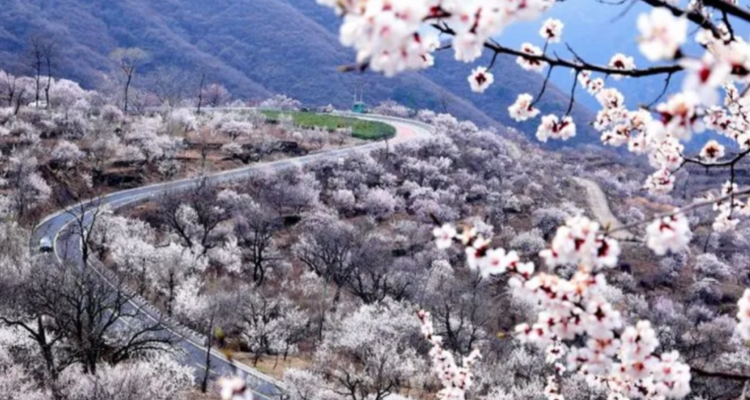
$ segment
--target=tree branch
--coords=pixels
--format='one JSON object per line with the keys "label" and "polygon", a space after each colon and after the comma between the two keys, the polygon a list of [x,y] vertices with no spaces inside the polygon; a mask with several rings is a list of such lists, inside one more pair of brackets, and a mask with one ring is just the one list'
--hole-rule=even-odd
{"label": "tree branch", "polygon": [[[484,47],[498,54],[506,54],[525,58],[529,60],[535,60],[547,63],[551,67],[557,66],[572,69],[578,71],[588,70],[587,71],[603,73],[609,75],[617,75],[633,77],[640,77],[674,73],[684,70],[681,66],[677,65],[658,66],[643,69],[623,70],[608,67],[585,62],[578,57],[576,61],[567,60],[556,56],[552,57],[545,55],[533,55],[509,48],[492,41],[489,41],[484,43]],[[455,31],[446,25],[435,24],[431,25],[440,32],[451,36],[455,35]]]}
{"label": "tree branch", "polygon": [[[711,31],[716,38],[720,38],[721,36],[720,32],[716,26],[711,22],[711,20],[700,13],[695,11],[688,11],[668,3],[668,2],[661,0],[642,0],[646,3],[654,7],[662,7],[671,11],[673,15],[680,17],[681,16],[686,16],[690,21],[703,28]],[[713,0],[709,1],[703,0],[704,5],[708,5],[715,2],[720,3],[727,3],[723,0]]]}
{"label": "tree branch", "polygon": [[708,371],[703,369],[690,366],[691,371],[700,376],[704,377],[708,377],[739,381],[750,381],[750,376],[748,375],[739,374],[724,372]]}
{"label": "tree branch", "polygon": [[726,0],[703,0],[703,4],[706,6],[709,6],[745,21],[750,22],[750,12],[747,10],[736,5]]}

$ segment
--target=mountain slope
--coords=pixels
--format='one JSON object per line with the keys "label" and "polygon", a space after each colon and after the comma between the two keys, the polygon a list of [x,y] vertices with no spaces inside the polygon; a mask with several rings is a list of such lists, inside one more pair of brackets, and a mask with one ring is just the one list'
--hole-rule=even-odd
{"label": "mountain slope", "polygon": [[[61,75],[94,87],[99,81],[102,73],[112,70],[107,55],[116,47],[140,47],[151,53],[150,63],[143,68],[142,75],[160,66],[175,66],[195,74],[205,71],[211,81],[224,83],[237,98],[264,98],[273,93],[285,93],[308,104],[320,105],[329,103],[346,108],[351,102],[354,88],[359,80],[365,80],[365,101],[372,104],[391,98],[414,108],[430,108],[440,110],[446,104],[449,111],[460,118],[470,119],[481,125],[511,124],[506,110],[520,91],[535,93],[541,84],[541,76],[522,71],[511,59],[500,59],[496,69],[497,83],[483,96],[471,94],[466,78],[473,66],[454,62],[449,51],[438,56],[439,67],[422,73],[409,73],[391,79],[372,74],[340,74],[336,68],[355,59],[351,50],[340,47],[336,33],[339,22],[330,10],[319,6],[312,0],[214,0],[210,2],[194,0],[119,0],[5,0],[0,13],[0,67],[16,71],[28,68],[22,57],[29,35],[37,34],[55,38],[63,55],[59,64]],[[561,113],[568,107],[565,95],[552,87],[541,105],[545,112]],[[579,119],[590,119],[590,115],[583,110],[575,110]],[[533,124],[519,126],[530,132],[535,128]]]}

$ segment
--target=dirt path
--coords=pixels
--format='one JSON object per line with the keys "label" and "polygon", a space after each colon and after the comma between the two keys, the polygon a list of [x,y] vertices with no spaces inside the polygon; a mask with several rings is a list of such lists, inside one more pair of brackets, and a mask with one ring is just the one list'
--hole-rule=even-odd
{"label": "dirt path", "polygon": [[[587,193],[587,201],[595,218],[606,229],[616,229],[624,226],[614,215],[609,207],[609,203],[605,194],[598,183],[584,178],[574,177],[573,180],[585,189]],[[635,240],[637,237],[628,231],[617,231],[610,235],[617,240]]]}

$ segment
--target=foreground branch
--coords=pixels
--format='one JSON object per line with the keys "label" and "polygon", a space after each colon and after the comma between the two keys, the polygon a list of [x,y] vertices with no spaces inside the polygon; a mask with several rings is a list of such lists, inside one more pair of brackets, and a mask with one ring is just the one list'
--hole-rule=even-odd
{"label": "foreground branch", "polygon": [[[533,60],[545,62],[551,67],[562,67],[571,69],[579,72],[582,71],[598,72],[608,75],[618,75],[632,77],[641,77],[675,73],[683,70],[682,66],[676,65],[659,66],[642,69],[624,70],[589,63],[577,58],[577,61],[566,60],[556,56],[552,57],[545,55],[533,55],[503,46],[495,42],[487,41],[483,46],[497,54],[504,54],[522,57],[529,60]],[[448,35],[455,36],[455,31],[451,28],[443,24],[433,24],[432,26],[440,32]]]}
{"label": "foreground branch", "polygon": [[733,373],[709,371],[691,366],[691,372],[703,377],[716,378],[739,381],[750,381],[750,375],[737,374]]}

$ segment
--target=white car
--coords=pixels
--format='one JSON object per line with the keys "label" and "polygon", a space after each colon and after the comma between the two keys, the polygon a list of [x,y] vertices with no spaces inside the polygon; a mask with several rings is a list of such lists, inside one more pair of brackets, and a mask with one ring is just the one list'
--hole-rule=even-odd
{"label": "white car", "polygon": [[49,237],[45,237],[40,238],[39,247],[39,251],[43,253],[46,253],[53,252],[53,246],[52,242]]}

